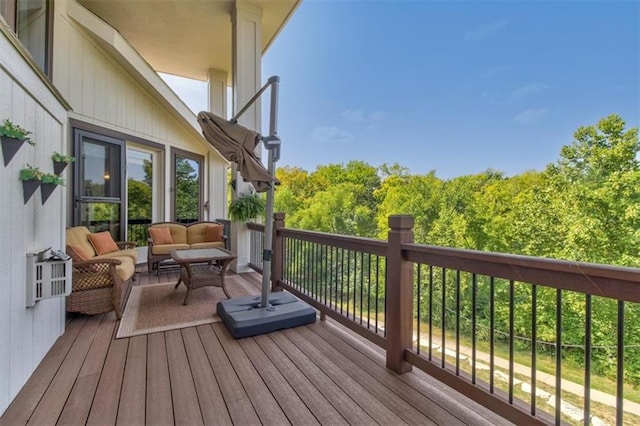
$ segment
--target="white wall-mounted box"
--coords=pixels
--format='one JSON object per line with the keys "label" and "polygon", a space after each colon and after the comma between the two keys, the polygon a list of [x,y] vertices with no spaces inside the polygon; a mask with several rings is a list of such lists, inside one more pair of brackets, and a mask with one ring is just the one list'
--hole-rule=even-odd
{"label": "white wall-mounted box", "polygon": [[38,300],[59,297],[64,297],[70,294],[72,289],[72,260],[50,260],[38,261],[38,255],[34,253],[27,253],[27,274],[26,297],[26,307],[34,307]]}

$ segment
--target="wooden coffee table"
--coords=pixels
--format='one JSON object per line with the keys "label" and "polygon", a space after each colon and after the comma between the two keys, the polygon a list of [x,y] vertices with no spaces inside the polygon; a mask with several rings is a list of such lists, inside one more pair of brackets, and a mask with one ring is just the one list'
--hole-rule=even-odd
{"label": "wooden coffee table", "polygon": [[176,288],[183,282],[187,288],[187,292],[183,304],[186,305],[190,292],[196,289],[207,286],[214,286],[221,287],[228,299],[230,297],[225,285],[225,276],[226,270],[231,261],[237,257],[225,249],[217,248],[208,248],[204,249],[192,249],[172,250],[170,254],[173,260],[181,266],[180,277],[175,287]]}

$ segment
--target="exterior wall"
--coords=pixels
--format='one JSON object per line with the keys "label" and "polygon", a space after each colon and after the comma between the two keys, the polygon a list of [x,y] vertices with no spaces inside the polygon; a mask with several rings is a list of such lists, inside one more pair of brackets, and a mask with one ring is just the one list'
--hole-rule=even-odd
{"label": "exterior wall", "polygon": [[[209,218],[223,217],[226,211],[224,193],[218,186],[224,186],[227,163],[211,149],[200,135],[200,129],[183,122],[163,104],[167,101],[158,98],[158,94],[136,75],[109,52],[91,32],[94,24],[91,19],[95,20],[95,33],[100,31],[99,25],[106,25],[92,15],[80,25],[67,12],[69,6],[80,8],[76,2],[56,2],[54,45],[54,83],[73,108],[70,117],[75,119],[163,145],[166,149],[164,163],[163,214],[158,220],[169,219],[171,202],[169,145],[177,148],[204,156],[208,164],[205,180],[204,200],[210,203]],[[69,133],[68,142],[70,147],[73,139]],[[153,73],[154,77],[163,84],[158,76]]]}
{"label": "exterior wall", "polygon": [[[11,42],[13,36],[0,32],[0,120],[8,119],[33,133],[32,138],[36,143],[35,148],[25,143],[7,167],[0,163],[0,241],[0,285],[2,296],[0,300],[0,414],[4,411],[56,340],[64,331],[65,314],[63,298],[39,301],[34,308],[26,308],[26,253],[37,251],[50,247],[64,248],[64,227],[66,211],[66,187],[58,187],[43,207],[39,191],[24,205],[22,185],[18,178],[20,169],[27,163],[38,167],[45,172],[53,172],[51,157],[53,151],[66,152],[65,140],[67,117],[65,108]],[[0,27],[5,26],[0,19]]]}

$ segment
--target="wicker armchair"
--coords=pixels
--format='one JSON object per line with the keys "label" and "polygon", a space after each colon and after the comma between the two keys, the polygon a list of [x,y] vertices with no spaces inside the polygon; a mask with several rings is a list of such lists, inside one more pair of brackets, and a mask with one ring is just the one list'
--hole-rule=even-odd
{"label": "wicker armchair", "polygon": [[72,292],[66,299],[66,311],[71,312],[77,312],[87,314],[96,314],[108,312],[114,310],[117,318],[120,319],[130,290],[130,285],[135,273],[121,270],[119,274],[115,266],[122,265],[122,260],[103,258],[101,259],[93,259],[85,261],[73,262],[72,269]]}

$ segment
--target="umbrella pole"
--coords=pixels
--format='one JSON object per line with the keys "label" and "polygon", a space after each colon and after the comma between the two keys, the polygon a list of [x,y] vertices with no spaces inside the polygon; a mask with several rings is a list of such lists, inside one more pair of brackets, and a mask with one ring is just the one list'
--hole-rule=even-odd
{"label": "umbrella pole", "polygon": [[[273,228],[274,189],[275,184],[271,181],[267,194],[265,217],[265,232],[263,253],[262,290],[261,307],[269,309],[274,309],[269,302],[269,296],[270,292]],[[275,76],[269,79],[268,83],[271,83],[270,106],[270,125],[269,136],[263,139],[263,143],[268,152],[268,171],[270,175],[275,177],[275,164],[278,160],[280,156],[280,140],[277,135],[278,94],[279,78]]]}

